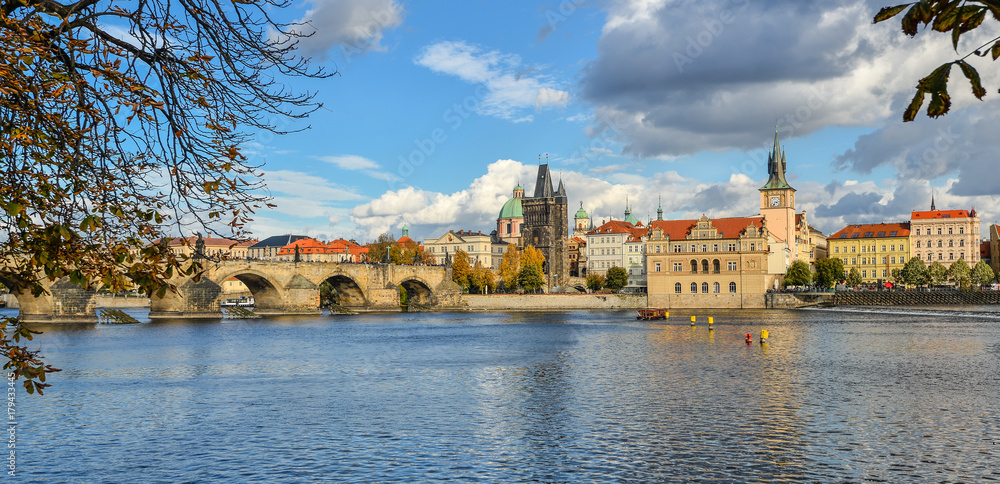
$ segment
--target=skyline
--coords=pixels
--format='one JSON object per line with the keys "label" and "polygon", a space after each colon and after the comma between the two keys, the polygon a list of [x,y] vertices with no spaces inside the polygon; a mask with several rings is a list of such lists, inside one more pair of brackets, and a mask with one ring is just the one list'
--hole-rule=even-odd
{"label": "skyline", "polygon": [[[386,0],[308,1],[282,12],[290,20],[310,20],[318,29],[300,50],[342,74],[322,81],[295,82],[294,89],[315,91],[325,106],[308,121],[313,129],[279,137],[262,136],[245,150],[251,161],[261,162],[278,209],[260,211],[248,227],[260,238],[287,232],[327,239],[342,237],[368,241],[384,231],[398,236],[405,222],[415,240],[438,236],[446,230],[492,230],[499,210],[518,182],[530,190],[539,155],[547,154],[553,176],[565,179],[571,211],[582,205],[596,221],[624,215],[626,195],[638,219],[654,216],[661,195],[666,218],[749,216],[757,212],[746,208],[766,179],[766,161],[776,128],[787,156],[789,183],[798,190],[797,210],[807,210],[812,224],[828,235],[850,223],[908,220],[910,211],[929,208],[932,189],[939,208],[977,209],[984,223],[996,223],[1000,209],[1000,191],[989,182],[997,116],[987,105],[995,102],[998,78],[985,60],[976,62],[990,95],[977,102],[956,77],[951,114],[903,124],[900,117],[917,80],[941,63],[957,58],[945,36],[925,32],[910,40],[899,32],[898,23],[870,24],[877,9],[894,2],[837,1],[817,5],[788,1],[750,2],[746,0],[686,3],[669,1],[585,2],[578,0],[525,4],[424,2],[419,4]],[[961,52],[979,36],[958,45]]]}

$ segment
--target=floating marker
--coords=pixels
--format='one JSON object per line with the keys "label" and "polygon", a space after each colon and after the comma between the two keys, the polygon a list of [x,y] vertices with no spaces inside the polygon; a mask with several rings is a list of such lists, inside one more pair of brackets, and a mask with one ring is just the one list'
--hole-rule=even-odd
{"label": "floating marker", "polygon": [[751,333],[746,333],[745,338],[746,344],[748,345],[752,344],[752,337]]}
{"label": "floating marker", "polygon": [[762,330],[761,333],[760,340],[761,344],[762,344],[766,343],[767,337],[768,339],[769,334],[768,330]]}
{"label": "floating marker", "polygon": [[691,322],[691,326],[694,326],[696,322],[696,316],[691,316],[690,320]]}
{"label": "floating marker", "polygon": [[713,324],[714,320],[713,322],[713,317],[709,317],[708,319],[708,323],[709,325]]}

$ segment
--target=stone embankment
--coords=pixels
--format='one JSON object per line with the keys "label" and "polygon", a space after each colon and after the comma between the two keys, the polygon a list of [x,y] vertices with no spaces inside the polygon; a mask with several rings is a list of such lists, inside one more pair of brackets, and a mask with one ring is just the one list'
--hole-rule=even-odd
{"label": "stone embankment", "polygon": [[1000,291],[897,291],[893,292],[885,291],[841,291],[834,293],[767,293],[765,299],[767,308],[793,308],[816,305],[871,306],[913,306],[936,305],[975,305],[1000,304]]}
{"label": "stone embankment", "polygon": [[466,294],[461,296],[461,309],[472,310],[554,311],[563,310],[588,309],[602,310],[629,309],[647,308],[647,299],[645,294],[535,294],[517,295],[513,294],[473,295]]}

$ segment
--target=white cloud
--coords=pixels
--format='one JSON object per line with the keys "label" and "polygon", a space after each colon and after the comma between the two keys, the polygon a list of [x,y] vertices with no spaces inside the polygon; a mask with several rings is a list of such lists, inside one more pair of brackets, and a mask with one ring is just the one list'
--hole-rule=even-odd
{"label": "white cloud", "polygon": [[521,57],[496,51],[485,51],[478,46],[461,41],[443,41],[423,48],[413,60],[416,64],[440,73],[454,76],[470,84],[482,84],[485,88],[485,93],[481,95],[476,111],[480,114],[520,122],[529,121],[533,118],[522,115],[522,111],[533,106],[538,109],[554,106],[563,107],[570,101],[569,93],[557,88],[555,82],[545,76],[531,74],[537,68],[521,69]]}
{"label": "white cloud", "polygon": [[380,167],[377,163],[361,156],[353,155],[342,155],[338,156],[321,156],[316,158],[318,159],[333,164],[343,169],[352,170],[379,169]]}
{"label": "white cloud", "polygon": [[373,51],[383,51],[387,50],[381,43],[384,31],[402,25],[403,6],[395,0],[310,0],[311,9],[297,22],[304,24],[298,32],[312,36],[299,39],[298,48],[304,55],[325,59],[331,49],[337,48],[347,58]]}

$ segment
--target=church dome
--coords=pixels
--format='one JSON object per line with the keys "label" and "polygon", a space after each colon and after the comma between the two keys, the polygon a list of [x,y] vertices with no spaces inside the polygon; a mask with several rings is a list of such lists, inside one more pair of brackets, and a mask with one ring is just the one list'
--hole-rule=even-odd
{"label": "church dome", "polygon": [[516,197],[509,200],[504,204],[499,214],[498,219],[519,219],[523,218],[522,200],[520,197]]}
{"label": "church dome", "polygon": [[574,218],[579,219],[584,219],[589,218],[589,216],[582,206],[582,204],[581,203],[581,208],[577,211]]}

